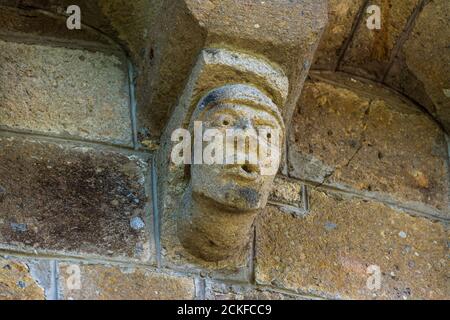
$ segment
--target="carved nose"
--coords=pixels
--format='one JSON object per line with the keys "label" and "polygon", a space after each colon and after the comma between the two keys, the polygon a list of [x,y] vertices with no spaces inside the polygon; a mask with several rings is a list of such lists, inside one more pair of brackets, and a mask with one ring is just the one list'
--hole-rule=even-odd
{"label": "carved nose", "polygon": [[240,122],[240,127],[244,130],[253,129],[253,127],[250,119],[242,119]]}

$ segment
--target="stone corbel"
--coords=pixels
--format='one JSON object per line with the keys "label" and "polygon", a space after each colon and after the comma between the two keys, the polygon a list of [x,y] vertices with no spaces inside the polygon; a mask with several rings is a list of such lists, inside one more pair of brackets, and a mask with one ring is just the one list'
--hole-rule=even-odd
{"label": "stone corbel", "polygon": [[[174,151],[177,141],[172,141],[174,132],[184,128],[192,138],[192,146],[203,142],[195,134],[202,136],[206,129],[213,129],[226,135],[227,129],[264,131],[265,125],[277,132],[276,137],[269,134],[262,140],[276,146],[272,151],[282,153],[287,128],[310,65],[312,56],[326,21],[326,1],[244,1],[240,0],[198,1],[183,0],[190,14],[196,18],[202,30],[203,47],[196,54],[177,101],[171,109],[171,115],[163,133],[157,159],[159,178],[159,207],[163,215],[172,214],[176,220],[178,238],[183,247],[192,255],[205,261],[214,262],[232,259],[246,250],[251,238],[251,229],[257,215],[266,205],[268,196],[280,164],[280,157],[254,163],[208,164],[198,160],[192,149],[182,155],[190,164],[174,162]],[[152,97],[155,98],[169,86],[167,80],[174,79],[173,88],[183,76],[178,74],[176,78],[166,74],[165,81],[153,83]],[[167,60],[156,67],[159,80],[164,74],[160,73]],[[174,61],[181,58],[176,54],[168,57]],[[202,123],[202,129],[196,129],[196,123]],[[180,51],[166,47],[167,52]],[[225,140],[225,150],[229,142]],[[202,151],[206,144],[201,146]]]}

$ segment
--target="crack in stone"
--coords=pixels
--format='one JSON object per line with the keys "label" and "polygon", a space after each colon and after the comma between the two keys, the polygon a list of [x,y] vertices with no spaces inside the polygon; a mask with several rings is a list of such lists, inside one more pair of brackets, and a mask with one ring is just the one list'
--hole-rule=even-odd
{"label": "crack in stone", "polygon": [[364,116],[362,120],[363,129],[360,136],[359,142],[359,146],[357,149],[344,165],[337,167],[336,167],[330,172],[325,175],[321,183],[314,188],[314,189],[318,189],[322,187],[323,185],[328,184],[330,179],[334,176],[335,173],[338,169],[347,168],[355,158],[362,149],[363,148],[366,137],[367,124],[369,116],[370,116],[373,100],[369,100],[369,105],[364,112]]}

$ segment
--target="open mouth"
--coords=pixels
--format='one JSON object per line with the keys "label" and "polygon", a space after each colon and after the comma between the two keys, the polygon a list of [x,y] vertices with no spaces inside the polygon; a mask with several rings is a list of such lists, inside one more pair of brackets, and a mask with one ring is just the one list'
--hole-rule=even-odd
{"label": "open mouth", "polygon": [[244,165],[236,165],[229,169],[233,175],[235,175],[246,180],[252,181],[257,180],[260,176],[260,169],[258,165],[246,164],[242,164]]}

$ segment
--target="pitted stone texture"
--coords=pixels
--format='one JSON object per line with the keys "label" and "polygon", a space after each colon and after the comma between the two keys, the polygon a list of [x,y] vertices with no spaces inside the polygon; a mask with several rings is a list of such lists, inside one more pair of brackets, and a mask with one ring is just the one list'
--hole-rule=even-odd
{"label": "pitted stone texture", "polygon": [[[184,268],[188,268],[201,266],[214,272],[226,272],[248,280],[248,260],[255,210],[264,206],[273,180],[273,176],[259,177],[252,167],[248,169],[255,173],[259,183],[251,179],[237,179],[232,171],[226,178],[222,166],[209,167],[192,166],[189,177],[185,175],[187,167],[175,164],[171,161],[172,146],[171,133],[181,127],[192,125],[192,121],[197,119],[199,109],[195,109],[198,97],[207,102],[207,97],[220,98],[215,103],[222,103],[231,100],[242,105],[238,121],[233,123],[232,119],[227,120],[229,125],[239,127],[244,116],[258,125],[263,118],[269,118],[277,123],[276,128],[283,127],[276,106],[255,88],[265,88],[264,84],[271,83],[286,84],[285,77],[265,62],[248,55],[217,49],[205,49],[202,53],[178,105],[174,110],[170,121],[162,139],[161,148],[157,154],[159,205],[162,223],[162,262]],[[243,79],[255,86],[235,85],[222,87],[228,80],[237,83]],[[215,125],[210,113],[202,113],[205,126]],[[283,100],[283,93],[269,85],[265,92],[271,89],[277,93],[278,101]],[[265,109],[274,110],[267,115],[254,107],[255,104]],[[200,194],[204,194],[213,201],[203,200]],[[191,187],[196,197],[191,201]],[[239,172],[243,168],[227,168]],[[221,261],[208,263],[193,256],[209,261]],[[211,92],[211,88],[219,89]],[[223,125],[220,130],[227,129]]]}
{"label": "pitted stone texture", "polygon": [[[150,45],[150,35],[149,31],[157,19],[157,15],[163,0],[136,0],[132,1],[122,0],[116,0],[114,1],[106,0],[97,1],[99,8],[103,14],[111,24],[111,28],[117,36],[120,41],[125,43],[135,62],[143,65],[151,63]],[[83,0],[82,8],[90,5],[91,0]],[[95,20],[96,16],[93,11],[91,18]],[[68,0],[71,4],[73,0]],[[98,25],[102,28],[104,26]]]}
{"label": "pitted stone texture", "polygon": [[[184,271],[188,270],[194,272],[202,271],[212,277],[217,278],[226,278],[234,280],[245,281],[249,279],[251,270],[250,269],[251,243],[247,246],[245,250],[236,257],[222,261],[216,262],[208,262],[198,258],[189,253],[181,244],[177,234],[176,210],[178,210],[177,205],[173,203],[171,199],[167,199],[165,206],[161,224],[161,244],[162,262],[163,266],[180,271]],[[250,235],[253,231],[249,230]],[[167,197],[171,198],[171,194]]]}
{"label": "pitted stone texture", "polygon": [[329,22],[316,53],[313,69],[320,69],[333,70],[336,68],[341,51],[347,38],[351,36],[352,27],[355,22],[359,11],[365,0],[329,0],[328,5]]}
{"label": "pitted stone texture", "polygon": [[280,204],[285,204],[296,207],[302,208],[304,207],[303,198],[302,184],[298,182],[293,181],[281,176],[277,176],[274,181],[273,187],[269,197],[269,202]]}
{"label": "pitted stone texture", "polygon": [[16,8],[0,6],[0,21],[2,21],[0,28],[0,38],[11,39],[20,39],[26,42],[50,42],[55,45],[59,45],[73,47],[77,47],[117,50],[117,46],[108,38],[90,28],[83,28],[75,32],[67,28],[65,19],[59,16],[46,14],[35,10],[23,8]]}
{"label": "pitted stone texture", "polygon": [[[60,275],[59,283],[61,298],[68,300],[187,300],[193,299],[195,290],[193,279],[186,277],[170,275],[156,272],[140,267],[134,268],[115,266],[93,265],[81,265],[64,263],[59,265]],[[80,275],[80,283],[74,282],[72,277]]]}
{"label": "pitted stone texture", "polygon": [[308,213],[307,190],[307,186],[300,182],[292,179],[289,179],[280,175],[275,179],[271,194],[270,194],[268,202],[270,204],[276,206],[283,212],[287,214],[291,214],[299,216],[302,216]]}
{"label": "pitted stone texture", "polygon": [[126,64],[117,57],[98,52],[24,44],[0,41],[0,125],[10,128],[93,140],[125,145],[131,145],[131,127],[128,86]]}
{"label": "pitted stone texture", "polygon": [[309,300],[309,299],[293,294],[279,292],[270,289],[256,288],[246,286],[232,285],[228,285],[223,283],[207,281],[205,291],[205,298],[208,300]]}
{"label": "pitted stone texture", "polygon": [[[149,52],[152,57],[152,62],[147,72],[141,73],[138,79],[138,117],[143,132],[149,131],[151,135],[159,136],[184,88],[188,78],[201,50],[207,48],[226,48],[265,58],[273,64],[278,64],[287,75],[290,81],[290,96],[286,107],[292,112],[301,89],[302,84],[312,63],[313,52],[318,42],[326,23],[326,1],[318,0],[289,0],[269,1],[247,0],[214,0],[208,1],[186,0],[165,0],[157,15],[158,19],[149,31],[153,42]],[[154,6],[159,6],[162,1],[156,1]],[[167,21],[177,21],[168,24]]]}
{"label": "pitted stone texture", "polygon": [[[22,0],[19,2],[15,0],[0,0],[0,5],[6,5],[10,7],[18,7],[25,8],[28,16],[36,14],[36,9],[41,9],[52,13],[57,16],[64,15],[67,8],[71,5],[75,5],[79,6],[82,14],[82,29],[75,31],[69,31],[73,37],[78,38],[83,32],[90,31],[89,27],[102,32],[96,32],[99,34],[105,34],[115,41],[121,43],[127,50],[136,62],[140,59],[144,59],[149,62],[148,57],[144,56],[149,45],[149,30],[151,25],[154,21],[158,8],[163,0],[136,0],[132,1],[120,0],[99,0],[95,1],[89,0]],[[58,33],[63,33],[63,30],[51,30]],[[46,30],[48,27],[41,26],[39,29]],[[65,30],[65,19],[60,19],[63,21]]]}
{"label": "pitted stone texture", "polygon": [[[148,164],[139,157],[100,148],[87,147],[75,144],[62,144],[29,138],[9,137],[2,135],[0,139],[0,231],[0,247],[26,251],[55,252],[71,255],[100,256],[148,261],[152,252],[152,246],[150,241],[151,219],[149,215],[149,198],[146,194]],[[134,229],[131,222],[138,217],[144,224]]]}
{"label": "pitted stone texture", "polygon": [[[412,217],[403,212],[398,212],[380,203],[361,200],[354,200],[314,190],[311,194],[311,213],[304,218],[295,217],[281,212],[275,207],[270,207],[257,223],[256,279],[258,283],[321,296],[328,298],[375,299],[449,299],[447,248],[448,232],[440,223],[434,223],[424,218]],[[381,273],[381,285],[379,290],[370,290],[366,283],[374,284],[367,269],[371,266],[379,266]]]}
{"label": "pitted stone texture", "polygon": [[388,66],[395,46],[406,26],[408,21],[421,0],[398,1],[384,0],[372,0],[369,5],[378,5],[381,10],[381,18],[382,24],[380,30],[370,30],[367,26],[367,21],[373,13],[369,13],[365,12],[352,40],[351,44],[345,55],[341,66],[341,70],[373,79],[378,79],[382,78]]}
{"label": "pitted stone texture", "polygon": [[27,264],[16,259],[6,258],[0,258],[0,300],[45,300],[45,294],[44,290],[33,276],[31,271]]}
{"label": "pitted stone texture", "polygon": [[450,43],[449,35],[450,23],[450,7],[447,0],[435,0],[433,1],[428,1],[423,10],[418,17],[414,27],[403,47],[399,59],[397,59],[387,79],[387,82],[425,106],[431,114],[437,118],[443,125],[449,134],[450,130],[450,51],[449,47]]}
{"label": "pitted stone texture", "polygon": [[334,84],[327,79],[323,81],[318,78],[306,84],[293,127],[290,143],[289,163],[291,176],[346,189],[355,190],[369,195],[405,203],[410,207],[446,217],[449,217],[447,150],[444,133],[428,116],[390,92],[374,84],[338,77],[332,81],[339,81],[339,85]]}

